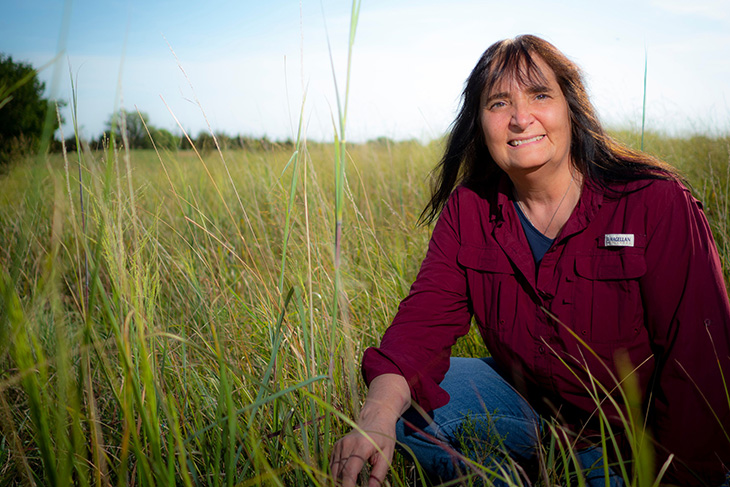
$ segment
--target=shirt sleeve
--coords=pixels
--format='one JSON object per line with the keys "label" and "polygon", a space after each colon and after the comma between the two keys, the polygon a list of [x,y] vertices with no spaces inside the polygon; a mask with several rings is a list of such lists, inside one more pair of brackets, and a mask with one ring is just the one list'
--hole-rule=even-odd
{"label": "shirt sleeve", "polygon": [[661,467],[671,452],[675,456],[664,480],[682,485],[721,485],[730,461],[730,417],[726,383],[730,378],[730,308],[718,253],[706,218],[699,203],[683,188],[654,201],[658,213],[655,226],[649,230],[646,252],[647,271],[641,282],[646,321],[657,362],[649,414],[657,450],[657,469]]}
{"label": "shirt sleeve", "polygon": [[412,399],[425,410],[430,411],[448,403],[449,395],[439,385],[449,367],[451,348],[458,338],[468,332],[471,318],[467,295],[466,271],[458,265],[457,257],[460,244],[459,229],[459,189],[450,198],[434,228],[425,259],[407,297],[402,301],[392,324],[386,331],[378,348],[368,348],[364,354],[362,368],[364,378],[368,384],[377,376],[386,373],[395,373],[403,376],[409,384]]}

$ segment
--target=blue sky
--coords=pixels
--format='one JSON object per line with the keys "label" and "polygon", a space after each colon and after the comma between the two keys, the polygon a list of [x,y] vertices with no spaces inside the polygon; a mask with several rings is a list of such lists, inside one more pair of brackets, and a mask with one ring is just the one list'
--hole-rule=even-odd
{"label": "blue sky", "polygon": [[[0,51],[39,67],[58,57],[57,63],[41,71],[50,94],[70,101],[72,77],[77,88],[79,122],[84,136],[97,137],[112,112],[119,107],[148,113],[152,124],[180,133],[177,122],[194,136],[209,125],[216,131],[281,139],[295,136],[300,110],[303,114],[309,139],[332,140],[332,118],[337,102],[327,45],[329,40],[339,88],[344,89],[351,1],[347,0],[211,0],[206,2],[155,0],[6,0],[0,20]],[[592,98],[604,121],[611,126],[640,127],[645,54],[648,60],[647,127],[671,133],[726,133],[730,131],[730,0],[644,0],[601,2],[571,0],[504,2],[481,0],[363,0],[353,55],[347,139],[358,141],[380,136],[427,139],[442,135],[452,121],[465,79],[483,50],[496,40],[524,33],[538,34],[556,45],[583,68]]]}

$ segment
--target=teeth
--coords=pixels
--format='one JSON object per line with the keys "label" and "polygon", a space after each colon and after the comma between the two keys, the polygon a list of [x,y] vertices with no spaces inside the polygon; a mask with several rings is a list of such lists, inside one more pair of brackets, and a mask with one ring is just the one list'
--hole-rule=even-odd
{"label": "teeth", "polygon": [[519,146],[525,143],[533,142],[541,139],[545,136],[543,135],[539,135],[529,139],[519,140],[512,140],[507,143],[512,146]]}

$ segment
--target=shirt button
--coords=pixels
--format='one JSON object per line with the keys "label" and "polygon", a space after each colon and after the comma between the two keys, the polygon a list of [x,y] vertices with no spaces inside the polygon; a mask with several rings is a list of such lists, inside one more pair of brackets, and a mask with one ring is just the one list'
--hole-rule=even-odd
{"label": "shirt button", "polygon": [[543,354],[545,353],[545,349],[544,346],[540,345],[538,349],[539,353]]}

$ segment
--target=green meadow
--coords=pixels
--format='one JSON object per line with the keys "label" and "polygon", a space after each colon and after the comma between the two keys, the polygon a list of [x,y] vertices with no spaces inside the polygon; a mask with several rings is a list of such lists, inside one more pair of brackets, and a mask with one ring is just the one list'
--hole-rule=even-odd
{"label": "green meadow", "polygon": [[[110,150],[40,156],[16,161],[0,180],[0,485],[183,485],[187,486],[280,485],[329,485],[328,457],[332,442],[351,428],[365,392],[358,364],[365,347],[376,345],[416,275],[431,229],[415,225],[428,196],[429,172],[441,156],[442,143],[380,141],[363,144],[323,144],[300,140],[295,148],[274,146],[266,150],[183,151],[171,152]],[[728,278],[730,137],[725,136],[671,137],[648,133],[644,148],[684,172],[696,196],[704,203]],[[567,485],[575,473],[574,455],[555,424],[547,434],[535,485]],[[638,434],[632,462],[640,468],[623,470],[631,485],[654,485],[643,436]],[[397,455],[389,480],[391,485],[411,485],[420,475],[419,468]],[[482,355],[488,353],[473,332],[459,342],[455,354]],[[641,135],[625,130],[614,135],[629,145],[639,146]],[[641,432],[640,415],[626,418],[628,427]],[[474,466],[473,478],[490,474]]]}

